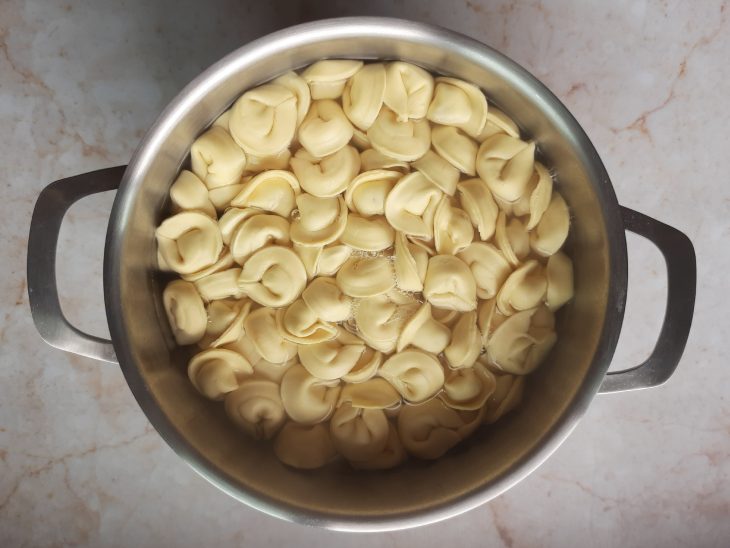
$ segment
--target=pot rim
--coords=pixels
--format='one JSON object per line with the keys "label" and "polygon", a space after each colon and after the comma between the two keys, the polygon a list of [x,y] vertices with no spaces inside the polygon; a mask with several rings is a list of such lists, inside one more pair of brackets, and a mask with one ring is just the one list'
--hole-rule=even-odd
{"label": "pot rim", "polygon": [[[104,291],[109,329],[119,363],[130,388],[147,418],[170,447],[198,473],[227,494],[251,507],[287,521],[344,531],[372,532],[404,529],[434,523],[466,512],[498,496],[529,475],[551,455],[573,430],[597,392],[612,358],[622,323],[626,297],[627,267],[626,241],[619,205],[608,175],[598,154],[585,132],[563,104],[548,88],[521,66],[489,46],[456,32],[432,25],[393,18],[375,17],[344,17],[300,24],[267,35],[243,46],[218,61],[190,82],[167,106],[152,125],[134,153],[125,172],[115,199],[107,231],[104,261]],[[271,498],[239,487],[231,477],[215,467],[183,437],[157,405],[134,361],[122,316],[111,311],[122,310],[120,286],[123,266],[120,262],[122,237],[129,218],[134,198],[154,157],[182,114],[198,102],[238,67],[244,67],[253,62],[301,45],[326,40],[352,37],[379,39],[397,38],[419,43],[436,44],[451,55],[467,57],[489,67],[511,84],[530,90],[533,100],[559,120],[578,145],[576,151],[593,174],[595,191],[601,203],[607,237],[610,280],[608,289],[606,314],[592,363],[579,389],[561,417],[531,452],[527,453],[499,478],[447,503],[418,511],[386,516],[333,515],[282,503]]]}

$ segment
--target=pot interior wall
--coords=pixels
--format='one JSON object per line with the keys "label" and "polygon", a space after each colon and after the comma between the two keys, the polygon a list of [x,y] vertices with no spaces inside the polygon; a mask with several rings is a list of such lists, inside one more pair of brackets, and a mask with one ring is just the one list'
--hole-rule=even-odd
{"label": "pot interior wall", "polygon": [[[600,195],[610,184],[595,167],[597,160],[579,147],[594,151],[581,132],[576,136],[550,94],[537,94],[525,86],[527,75],[505,64],[500,56],[445,43],[437,47],[419,30],[406,28],[397,36],[378,37],[377,25],[367,29],[370,39],[343,37],[319,41],[314,35],[282,40],[240,56],[226,68],[214,67],[206,83],[194,82],[168,114],[170,118],[152,132],[118,198],[126,200],[122,214],[125,223],[119,234],[119,290],[108,291],[110,309],[118,310],[120,332],[111,327],[116,343],[126,338],[132,359],[122,365],[137,397],[157,406],[174,432],[190,445],[174,447],[217,483],[228,482],[231,493],[274,513],[283,507],[331,516],[334,521],[354,516],[389,519],[409,515],[464,500],[526,461],[549,437],[581,395],[587,404],[609,363],[594,363],[607,308],[609,280],[609,245]],[[537,140],[542,161],[557,174],[558,187],[573,213],[569,252],[574,259],[576,296],[558,315],[559,341],[545,364],[529,378],[522,408],[495,425],[483,428],[471,439],[435,462],[412,461],[397,470],[374,473],[355,472],[342,463],[312,472],[297,471],[279,464],[269,445],[251,441],[228,424],[221,404],[206,401],[194,391],[185,374],[186,353],[174,348],[161,305],[162,282],[156,271],[154,229],[164,214],[168,190],[195,137],[244,90],[293,67],[300,67],[323,57],[396,58],[411,61],[438,73],[453,75],[480,85],[491,100],[516,120],[527,137]]]}

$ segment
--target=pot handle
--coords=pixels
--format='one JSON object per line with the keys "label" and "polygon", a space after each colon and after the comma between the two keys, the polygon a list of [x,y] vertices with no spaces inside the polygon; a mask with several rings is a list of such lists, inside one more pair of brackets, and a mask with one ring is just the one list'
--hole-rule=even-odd
{"label": "pot handle", "polygon": [[29,302],[34,323],[44,341],[56,348],[105,362],[118,363],[111,341],[84,333],[69,323],[62,311],[59,300],[56,276],[56,253],[59,233],[64,216],[71,205],[85,196],[118,188],[126,166],[118,166],[86,173],[53,182],[44,188],[37,199],[32,216],[28,243],[27,276]]}
{"label": "pot handle", "polygon": [[687,341],[693,316],[696,288],[696,258],[694,248],[688,237],[678,230],[643,214],[622,206],[621,210],[625,229],[644,237],[653,243],[662,253],[666,262],[668,284],[667,303],[663,324],[656,344],[650,356],[644,363],[627,370],[607,373],[598,392],[607,393],[635,390],[661,385],[669,379],[677,367]]}

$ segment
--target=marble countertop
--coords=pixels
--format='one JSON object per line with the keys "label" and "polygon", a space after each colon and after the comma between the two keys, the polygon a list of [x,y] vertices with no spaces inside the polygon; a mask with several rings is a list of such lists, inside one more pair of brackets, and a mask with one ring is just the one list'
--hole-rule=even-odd
{"label": "marble countertop", "polygon": [[[727,546],[730,542],[730,376],[725,346],[730,338],[727,273],[730,269],[730,185],[728,179],[730,96],[730,5],[727,1],[625,0],[614,2],[475,0],[448,2],[404,0],[266,2],[212,1],[74,1],[6,0],[0,4],[0,239],[4,271],[0,279],[0,546],[284,546],[442,546],[448,543],[487,546]],[[695,320],[684,358],[671,381],[659,389],[597,397],[569,440],[534,474],[491,503],[441,524],[403,532],[350,536],[280,522],[237,503],[200,478],[157,436],[136,404],[118,368],[53,350],[40,340],[30,320],[25,281],[25,259],[29,219],[36,196],[47,183],[69,175],[126,162],[154,117],[187,81],[224,54],[258,35],[304,20],[361,13],[397,16],[442,24],[490,44],[528,68],[565,102],[592,138],[609,171],[620,202],[681,229],[691,237],[697,249],[699,282]],[[101,273],[104,233],[113,193],[79,201],[68,214],[60,238],[58,273],[65,311],[81,328],[105,335]],[[625,368],[646,358],[661,325],[667,281],[659,253],[648,242],[629,236],[630,276],[628,309],[614,368]]]}

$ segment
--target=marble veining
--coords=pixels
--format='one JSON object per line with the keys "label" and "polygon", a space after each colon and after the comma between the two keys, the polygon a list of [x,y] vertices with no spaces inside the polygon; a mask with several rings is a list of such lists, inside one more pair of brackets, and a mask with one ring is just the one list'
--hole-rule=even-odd
{"label": "marble veining", "polygon": [[[232,0],[143,2],[6,0],[0,4],[0,209],[3,270],[0,285],[0,546],[198,546],[202,545],[441,546],[449,542],[478,546],[727,546],[730,541],[730,374],[723,346],[730,337],[727,308],[730,192],[728,182],[730,71],[726,59],[730,46],[728,1],[624,0],[612,2],[473,0],[445,2],[408,0],[236,2]],[[441,524],[403,532],[350,536],[283,523],[240,505],[197,476],[164,444],[147,422],[117,368],[54,350],[40,341],[30,320],[25,281],[27,230],[34,201],[42,186],[61,177],[126,162],[153,118],[186,82],[225,53],[259,35],[301,21],[354,14],[391,15],[442,24],[493,45],[529,69],[560,97],[587,131],[607,166],[620,202],[686,231],[697,247],[699,278],[695,322],[683,361],[669,384],[655,390],[599,397],[567,441],[537,472],[491,503]],[[58,270],[65,311],[80,327],[104,335],[101,263],[105,226],[113,198],[113,193],[88,198],[72,207],[61,233]],[[647,355],[660,326],[667,281],[659,253],[641,239],[630,236],[629,304],[614,369],[638,363]]]}

